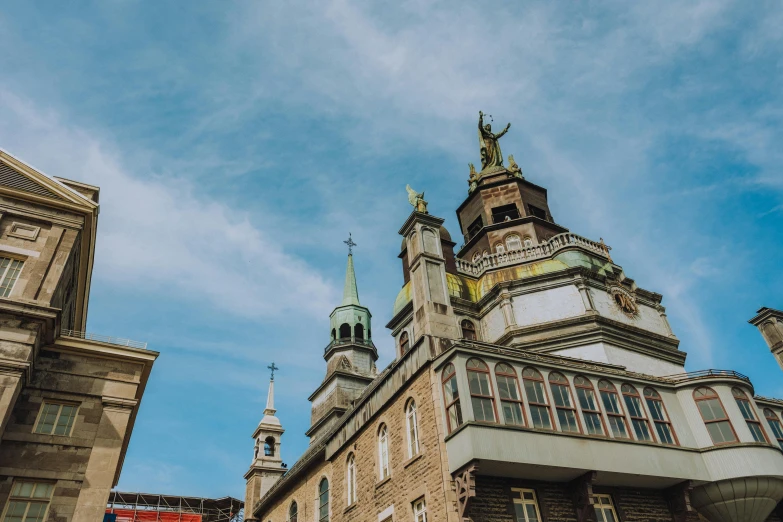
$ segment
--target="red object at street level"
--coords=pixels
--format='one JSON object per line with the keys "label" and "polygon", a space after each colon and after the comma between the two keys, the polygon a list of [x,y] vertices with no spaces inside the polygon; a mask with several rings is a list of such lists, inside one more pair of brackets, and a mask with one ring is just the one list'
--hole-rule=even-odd
{"label": "red object at street level", "polygon": [[108,508],[105,513],[117,514],[116,522],[202,522],[202,516],[198,514],[180,512],[143,510],[114,509]]}

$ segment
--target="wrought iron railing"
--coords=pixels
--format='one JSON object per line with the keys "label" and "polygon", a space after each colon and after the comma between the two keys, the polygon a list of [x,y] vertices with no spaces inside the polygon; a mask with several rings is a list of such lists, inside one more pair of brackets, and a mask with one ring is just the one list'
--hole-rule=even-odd
{"label": "wrought iron railing", "polygon": [[608,259],[608,251],[609,247],[601,243],[590,240],[572,233],[567,232],[559,234],[539,244],[512,251],[500,253],[494,253],[483,256],[475,262],[462,259],[456,259],[457,270],[471,276],[478,276],[490,269],[503,267],[525,262],[549,258],[559,251],[568,248],[580,248]]}
{"label": "wrought iron railing", "polygon": [[127,339],[101,335],[85,332],[65,329],[61,329],[61,334],[64,336],[107,343],[110,344],[135,348],[146,349],[148,343]]}
{"label": "wrought iron railing", "polygon": [[750,383],[750,379],[746,375],[732,370],[726,370],[710,369],[708,370],[703,370],[673,375],[665,376],[665,378],[678,382],[689,380],[694,380],[719,377],[717,378],[723,377],[736,378]]}
{"label": "wrought iron railing", "polygon": [[328,352],[332,348],[338,346],[354,344],[369,346],[375,348],[373,343],[371,339],[366,339],[354,337],[346,337],[344,338],[340,338],[333,340],[325,347],[324,352]]}

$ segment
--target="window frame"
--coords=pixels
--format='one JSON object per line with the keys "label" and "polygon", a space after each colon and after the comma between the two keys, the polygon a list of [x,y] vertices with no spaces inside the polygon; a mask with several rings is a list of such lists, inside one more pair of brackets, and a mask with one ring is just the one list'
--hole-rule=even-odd
{"label": "window frame", "polygon": [[[629,423],[624,411],[624,402],[621,398],[614,384],[607,379],[600,379],[598,383],[598,388],[599,396],[601,400],[609,422],[609,427],[611,427],[611,437],[621,440],[634,440],[631,431]],[[620,419],[625,430],[626,437],[618,436],[615,432],[614,426],[611,421],[613,419]],[[606,401],[603,395],[614,396],[615,400],[609,401],[612,405],[616,405],[619,412],[610,411],[606,406]],[[603,386],[605,383],[608,387]]]}
{"label": "window frame", "polygon": [[[413,518],[414,522],[427,522],[428,518],[427,514],[426,499],[424,496],[422,496],[412,502],[411,505],[413,514]],[[421,506],[421,509],[418,509],[418,506]]]}
{"label": "window frame", "polygon": [[401,356],[407,353],[410,349],[410,340],[409,335],[407,331],[403,331],[399,339],[400,354]]}
{"label": "window frame", "polygon": [[346,494],[347,506],[353,506],[357,501],[357,495],[356,486],[357,482],[356,471],[356,461],[354,452],[350,452],[346,460]]}
{"label": "window frame", "polygon": [[[318,484],[316,502],[316,510],[317,522],[329,522],[331,518],[330,483],[328,478],[324,476],[321,479]],[[326,482],[326,489],[322,491],[322,485]],[[326,508],[326,514],[322,516],[322,512],[324,507]],[[326,500],[324,503],[324,495]]]}
{"label": "window frame", "polygon": [[[44,399],[41,404],[32,430],[32,434],[63,437],[71,437],[79,412],[81,404],[73,402],[65,401]],[[47,433],[39,432],[38,429],[44,415],[45,408],[50,405],[56,405],[58,408],[51,431]],[[59,421],[65,406],[73,407],[73,415],[70,423],[67,427],[67,432],[63,434],[59,434],[55,433]]]}
{"label": "window frame", "polygon": [[[720,397],[714,389],[706,386],[701,386],[696,388],[695,388],[692,394],[693,398],[709,436],[714,446],[728,445],[738,443],[739,439],[726,409]],[[708,424],[717,423],[720,422],[727,422],[734,436],[734,440],[716,443],[709,430]],[[716,399],[723,412],[724,418],[720,419],[714,419],[709,421],[705,419],[700,407],[698,403],[704,401],[711,400]],[[712,396],[696,397],[696,393],[700,390],[706,390],[712,393]]]}
{"label": "window frame", "polygon": [[[757,414],[752,404],[745,391],[737,387],[732,387],[732,394],[739,409],[753,438],[755,443],[764,443],[769,444],[770,442]],[[763,438],[763,440],[757,440],[756,432],[751,428],[751,424],[756,426],[756,427]],[[741,403],[745,403],[748,413],[753,417],[749,420],[746,416],[746,411]]]}
{"label": "window frame", "polygon": [[418,419],[416,401],[411,397],[406,403],[405,409],[407,444],[408,459],[411,459],[420,454],[420,447],[418,431]]}
{"label": "window frame", "polygon": [[[25,264],[27,258],[21,258],[7,255],[5,252],[0,257],[0,297],[9,297],[18,281]],[[10,277],[11,279],[9,284],[9,275],[12,271],[16,272]],[[14,264],[18,262],[18,266]]]}
{"label": "window frame", "polygon": [[[574,395],[571,388],[570,382],[566,376],[560,372],[556,371],[550,371],[547,378],[552,396],[552,402],[560,427],[560,432],[567,433],[582,434],[583,432],[579,413],[574,402]],[[571,411],[576,422],[577,431],[568,430],[564,430],[560,418],[560,410],[565,411]],[[568,406],[559,406],[557,403],[555,390],[554,386],[564,387],[567,392]],[[562,378],[564,382],[554,381],[552,379]]]}
{"label": "window frame", "polygon": [[[576,391],[577,401],[584,417],[585,423],[585,434],[590,436],[609,438],[609,430],[601,410],[601,400],[591,380],[587,377],[583,375],[576,375],[573,379],[574,387]],[[590,433],[587,429],[587,415],[596,415],[600,421],[602,430],[601,434]],[[595,409],[587,409],[583,404],[578,390],[585,390],[592,395],[592,399],[595,404]],[[580,384],[579,379],[585,380],[587,384]]]}
{"label": "window frame", "polygon": [[[649,420],[649,415],[646,410],[646,406],[641,396],[635,386],[627,382],[621,384],[621,390],[628,414],[631,420],[631,425],[633,428],[633,433],[636,437],[636,440],[640,442],[648,442],[657,443],[657,437],[653,430]],[[644,423],[650,436],[650,440],[640,439],[636,427],[636,422]],[[628,404],[630,398],[636,407],[637,403],[632,400],[637,398],[638,404],[638,408],[643,416],[636,416]],[[626,391],[626,387],[630,389],[631,391]]]}
{"label": "window frame", "polygon": [[[476,357],[472,357],[466,361],[465,365],[468,383],[468,388],[471,401],[471,407],[473,411],[473,421],[478,422],[498,424],[498,417],[494,397],[494,391],[490,371],[488,365],[482,360]],[[490,420],[482,419],[480,420],[476,418],[475,400],[484,401],[489,401],[494,419]],[[478,374],[477,379],[480,384],[481,375],[485,376],[489,391],[489,395],[475,393],[470,385],[471,381],[471,372]],[[482,366],[478,368],[472,368],[469,366],[472,360],[479,363]]]}
{"label": "window frame", "polygon": [[[459,392],[459,383],[457,377],[457,373],[454,364],[450,362],[444,368],[441,373],[442,381],[443,396],[446,415],[447,428],[449,433],[455,430],[464,423],[464,418],[461,409],[461,404]],[[447,402],[448,395],[446,391],[446,386],[453,378],[455,386],[451,394],[452,398],[451,402]],[[450,413],[453,407],[457,413],[456,418],[458,422],[458,426],[452,426],[451,417]]]}
{"label": "window frame", "polygon": [[[541,511],[538,503],[538,499],[535,490],[530,488],[511,487],[511,495],[512,507],[518,504],[524,506],[529,505],[533,505],[536,513],[537,521],[542,521]],[[526,510],[523,509],[524,521],[519,519],[516,514],[516,509],[514,509],[513,517],[515,522],[532,522],[528,519]],[[524,493],[531,493],[533,497],[532,501],[524,498]],[[515,498],[514,493],[519,493],[519,498]]]}
{"label": "window frame", "polygon": [[[519,379],[515,369],[511,364],[501,361],[495,364],[495,379],[498,384],[498,398],[500,402],[500,408],[503,412],[503,422],[505,425],[518,426],[527,426],[527,421],[525,411],[524,401],[521,388],[519,383]],[[504,377],[506,380],[511,379],[516,391],[517,399],[503,398],[500,391],[499,377]],[[520,424],[508,422],[505,414],[504,403],[510,403],[518,405],[522,423]],[[511,370],[508,372],[497,370],[502,365],[506,366]]]}
{"label": "window frame", "polygon": [[389,441],[388,426],[382,422],[378,430],[378,446],[379,468],[379,481],[383,481],[391,476],[391,468],[389,460]]}
{"label": "window frame", "polygon": [[292,500],[289,508],[286,521],[289,522],[297,522],[298,518],[298,505],[296,500]]}
{"label": "window frame", "polygon": [[[643,396],[652,420],[652,423],[655,428],[655,432],[658,436],[658,442],[665,445],[674,446],[680,446],[679,441],[662,397],[657,390],[650,386],[646,386],[643,390]],[[672,437],[673,441],[672,443],[664,442],[660,435],[658,428],[659,423],[660,424],[667,426],[668,430]],[[665,420],[656,420],[655,417],[652,413],[653,409],[650,404],[650,402],[655,402],[659,403],[663,416]],[[648,395],[648,391],[653,393],[655,395]]]}
{"label": "window frame", "polygon": [[[597,522],[607,522],[607,520],[603,513],[599,513],[599,510],[604,511],[607,505],[600,502],[596,503],[595,501],[600,498],[608,499],[608,508],[611,512],[614,521],[620,521],[612,496],[608,494],[595,493],[591,495],[591,503],[594,509]],[[595,506],[601,506],[600,508]]]}
{"label": "window frame", "polygon": [[[47,520],[56,483],[47,481],[38,481],[34,479],[28,479],[19,477],[14,479],[12,483],[10,493],[7,499],[0,519],[4,522],[7,520],[12,504],[17,503],[26,503],[24,512],[21,516],[23,521],[25,521],[29,513],[32,504],[45,504],[41,520]],[[30,492],[29,496],[21,496],[18,491],[15,495],[14,492],[18,483],[21,490],[22,484],[32,484],[32,488]],[[34,496],[40,486],[49,486],[48,496],[43,497],[38,497]],[[18,516],[14,513],[14,517]]]}
{"label": "window frame", "polygon": [[[463,339],[468,340],[478,340],[477,335],[477,331],[474,323],[468,319],[462,319],[460,322],[460,332]],[[472,332],[473,337],[469,337],[465,335],[467,330],[467,332]]]}
{"label": "window frame", "polygon": [[[763,412],[766,420],[781,449],[783,449],[783,424],[781,424],[780,418],[775,411],[767,407]],[[773,426],[773,422],[775,423]]]}
{"label": "window frame", "polygon": [[[503,242],[506,247],[507,252],[522,250],[524,246],[522,239],[517,233],[510,233],[503,237]],[[508,242],[514,238],[518,239],[518,248],[512,248]]]}
{"label": "window frame", "polygon": [[[541,409],[547,412],[550,428],[540,428],[535,426],[535,422],[530,423],[529,426],[538,429],[549,431],[556,431],[551,409],[550,402],[548,395],[546,383],[541,372],[532,366],[528,366],[522,369],[522,377],[523,385],[528,403],[528,409],[531,417],[531,421],[533,421],[533,412],[535,407],[537,412]],[[532,383],[539,383],[542,393],[544,397],[545,403],[535,402],[531,401],[527,388],[525,385],[528,381]],[[532,370],[538,377],[525,376],[525,371]]]}

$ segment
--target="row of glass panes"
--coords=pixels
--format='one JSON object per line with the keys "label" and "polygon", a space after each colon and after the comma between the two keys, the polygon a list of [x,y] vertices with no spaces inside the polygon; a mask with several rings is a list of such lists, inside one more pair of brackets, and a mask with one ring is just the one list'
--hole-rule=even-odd
{"label": "row of glass panes", "polygon": [[[513,505],[515,522],[538,522],[542,520],[538,500],[534,489],[523,488],[511,488],[511,494]],[[604,494],[595,494],[591,496],[591,502],[594,508],[596,519],[597,522],[616,522],[618,518],[610,495]]]}

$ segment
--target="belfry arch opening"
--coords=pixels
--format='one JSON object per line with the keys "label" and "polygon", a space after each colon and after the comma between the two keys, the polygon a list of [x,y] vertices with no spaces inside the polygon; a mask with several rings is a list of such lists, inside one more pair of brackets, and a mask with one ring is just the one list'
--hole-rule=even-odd
{"label": "belfry arch opening", "polygon": [[356,339],[363,340],[364,338],[364,326],[360,323],[359,323],[354,326],[354,335]]}
{"label": "belfry arch opening", "polygon": [[348,323],[344,323],[340,326],[339,331],[339,336],[341,339],[350,338],[351,336],[351,328],[349,324]]}
{"label": "belfry arch opening", "polygon": [[268,457],[273,457],[275,450],[275,438],[270,436],[265,439],[264,444],[264,455]]}

